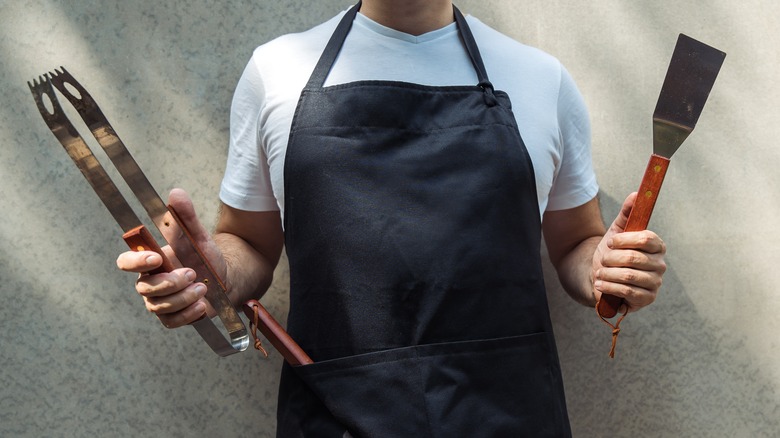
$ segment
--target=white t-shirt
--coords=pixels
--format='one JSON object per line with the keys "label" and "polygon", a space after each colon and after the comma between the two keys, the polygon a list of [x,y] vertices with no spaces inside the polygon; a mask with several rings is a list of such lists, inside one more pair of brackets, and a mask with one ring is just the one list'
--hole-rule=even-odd
{"label": "white t-shirt", "polygon": [[[591,162],[589,117],[581,96],[569,74],[555,58],[539,50],[521,44],[497,32],[472,16],[466,18],[481,53],[489,77],[496,89],[509,93],[520,133],[530,154],[535,172],[540,215],[547,210],[559,210],[577,207],[592,199],[599,191]],[[305,32],[282,36],[257,48],[245,69],[235,91],[231,111],[230,146],[226,170],[219,197],[225,204],[241,210],[258,211],[284,210],[284,161],[292,120],[299,97],[327,42],[343,14]],[[326,82],[325,86],[362,80],[393,80],[434,86],[451,85],[477,85],[477,76],[458,34],[456,23],[419,36],[410,35],[382,26],[359,13]]]}

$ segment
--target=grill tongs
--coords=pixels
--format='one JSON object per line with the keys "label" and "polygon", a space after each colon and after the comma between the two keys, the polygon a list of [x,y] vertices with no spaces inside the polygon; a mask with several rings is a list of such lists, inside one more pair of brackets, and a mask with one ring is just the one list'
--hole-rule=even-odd
{"label": "grill tongs", "polygon": [[[151,221],[170,245],[181,264],[194,270],[199,280],[207,286],[206,299],[211,304],[224,327],[224,332],[207,316],[191,323],[213,351],[222,357],[245,350],[250,342],[247,330],[238,313],[228,299],[224,284],[215,272],[173,208],[165,205],[91,96],[62,66],[60,70],[56,70],[28,83],[42,117],[124,232],[123,238],[132,251],[155,251],[163,257],[163,265],[151,273],[168,272],[175,268],[172,262],[165,256],[152,233],[145,227],[63,111],[54,92],[54,86],[62,93],[78,112],[89,129],[149,216]],[[248,302],[245,311],[249,315],[254,311],[256,326],[288,361],[295,365],[306,362],[307,357],[281,327],[257,301]],[[48,98],[49,109],[44,101],[44,95]]]}

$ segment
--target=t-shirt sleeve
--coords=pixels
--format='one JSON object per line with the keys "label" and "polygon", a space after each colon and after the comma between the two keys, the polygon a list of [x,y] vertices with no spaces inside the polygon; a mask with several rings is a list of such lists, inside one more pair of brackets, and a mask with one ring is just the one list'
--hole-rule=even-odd
{"label": "t-shirt sleeve", "polygon": [[260,140],[259,125],[265,99],[265,92],[261,75],[253,57],[246,67],[236,87],[231,105],[229,149],[225,173],[220,187],[220,198],[225,204],[238,209],[250,211],[275,211],[280,209],[273,194],[267,157]]}
{"label": "t-shirt sleeve", "polygon": [[599,190],[592,162],[591,147],[591,131],[589,115],[584,100],[569,73],[562,67],[560,88],[558,98],[558,122],[560,139],[562,147],[561,163],[554,180],[549,199],[547,210],[561,210],[573,208],[580,206],[594,198]]}

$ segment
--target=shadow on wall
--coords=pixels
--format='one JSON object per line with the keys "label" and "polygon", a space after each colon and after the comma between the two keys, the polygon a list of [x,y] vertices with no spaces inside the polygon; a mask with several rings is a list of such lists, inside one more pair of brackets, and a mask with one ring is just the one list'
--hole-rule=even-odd
{"label": "shadow on wall", "polygon": [[[213,354],[192,330],[166,331],[144,309],[132,287],[134,275],[118,272],[113,260],[126,248],[120,238],[120,230],[42,121],[25,81],[64,63],[92,93],[151,179],[178,183],[215,202],[221,167],[227,142],[227,114],[233,87],[252,50],[271,26],[244,33],[219,21],[225,19],[254,28],[250,14],[242,16],[240,10],[211,15],[205,5],[193,5],[188,19],[173,15],[166,3],[150,2],[143,9],[129,3],[98,9],[89,3],[66,5],[56,2],[38,2],[36,11],[21,2],[16,6],[0,4],[0,53],[5,62],[0,62],[0,200],[4,201],[0,224],[0,323],[2,334],[0,357],[0,436],[74,435],[143,436],[272,436],[280,358],[262,362],[253,351],[223,359]],[[247,37],[240,44],[222,39],[225,27]],[[188,23],[195,16],[210,17],[219,23]],[[279,306],[273,299],[269,308],[282,318]],[[262,13],[247,6],[242,12]]]}
{"label": "shadow on wall", "polygon": [[[771,381],[753,363],[749,351],[735,334],[715,330],[701,317],[683,289],[673,262],[674,248],[670,248],[669,266],[661,293],[653,305],[623,320],[615,360],[607,357],[612,330],[600,321],[595,312],[573,303],[559,286],[553,268],[546,266],[550,302],[566,384],[570,418],[575,436],[632,436],[653,437],[692,436],[710,437],[736,433],[740,436],[774,436],[780,428],[780,412]],[[605,223],[611,223],[623,201],[601,192],[600,199]]]}

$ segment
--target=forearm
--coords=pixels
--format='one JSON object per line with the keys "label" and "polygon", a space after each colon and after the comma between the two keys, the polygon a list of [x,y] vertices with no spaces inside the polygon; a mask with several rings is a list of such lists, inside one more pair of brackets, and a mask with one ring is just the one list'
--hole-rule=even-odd
{"label": "forearm", "polygon": [[279,211],[266,211],[258,212],[239,210],[222,204],[213,237],[222,254],[225,265],[225,279],[231,301],[235,305],[240,305],[250,299],[258,299],[266,292],[272,281],[274,270],[278,262],[284,242]]}
{"label": "forearm", "polygon": [[250,299],[258,299],[265,293],[272,283],[273,275],[277,260],[269,260],[244,240],[239,237],[229,233],[216,233],[213,238],[223,255],[226,265],[226,275],[225,282],[231,302],[235,305],[240,305]]}
{"label": "forearm", "polygon": [[574,300],[586,306],[595,306],[596,302],[593,285],[593,279],[592,266],[594,254],[598,245],[601,240],[601,236],[595,236],[583,240],[563,257],[561,258],[556,267],[559,280],[566,291]]}
{"label": "forearm", "polygon": [[575,300],[583,305],[594,306],[596,302],[595,291],[593,287],[593,258],[597,248],[606,231],[601,216],[597,198],[592,200],[578,207],[572,209],[546,212],[544,217],[543,226],[544,233],[550,259],[557,271],[560,282],[569,295]]}

